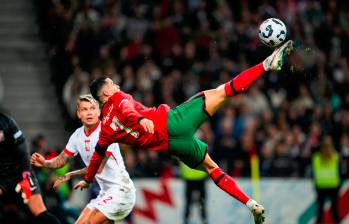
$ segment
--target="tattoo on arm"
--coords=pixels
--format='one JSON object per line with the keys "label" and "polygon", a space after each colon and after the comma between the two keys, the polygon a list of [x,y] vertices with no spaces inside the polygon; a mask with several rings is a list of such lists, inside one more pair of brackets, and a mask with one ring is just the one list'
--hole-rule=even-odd
{"label": "tattoo on arm", "polygon": [[50,160],[45,161],[45,167],[52,168],[58,168],[62,167],[67,163],[68,159],[69,156],[63,151],[58,155],[58,156]]}
{"label": "tattoo on arm", "polygon": [[85,168],[77,170],[72,171],[64,175],[70,176],[70,178],[72,178],[76,176],[83,176],[85,175],[87,171],[87,167],[85,167]]}

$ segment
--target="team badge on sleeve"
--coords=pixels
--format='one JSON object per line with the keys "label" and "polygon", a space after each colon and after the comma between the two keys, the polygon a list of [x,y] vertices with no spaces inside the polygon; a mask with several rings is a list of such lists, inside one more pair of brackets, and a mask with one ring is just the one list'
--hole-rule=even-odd
{"label": "team badge on sleeve", "polygon": [[17,139],[21,137],[22,135],[22,131],[20,130],[18,130],[13,136],[14,139]]}

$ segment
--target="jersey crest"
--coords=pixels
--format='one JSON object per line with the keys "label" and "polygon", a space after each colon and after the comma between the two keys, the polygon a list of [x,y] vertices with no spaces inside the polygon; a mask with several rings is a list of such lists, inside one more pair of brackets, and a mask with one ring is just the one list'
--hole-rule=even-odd
{"label": "jersey crest", "polygon": [[87,141],[86,139],[84,143],[86,144],[84,145],[85,151],[89,152],[91,150],[90,147],[90,141],[88,138]]}

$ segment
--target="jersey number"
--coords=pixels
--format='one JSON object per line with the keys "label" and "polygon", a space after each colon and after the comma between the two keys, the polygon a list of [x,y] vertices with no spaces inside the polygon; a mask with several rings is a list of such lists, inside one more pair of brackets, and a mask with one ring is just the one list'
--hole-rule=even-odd
{"label": "jersey number", "polygon": [[112,200],[113,199],[112,196],[108,196],[108,197],[102,200],[103,204],[101,202],[97,204],[101,205],[106,204],[107,204],[107,202]]}
{"label": "jersey number", "polygon": [[118,117],[113,117],[112,121],[110,125],[111,128],[115,131],[119,130],[117,129],[123,130],[128,134],[132,135],[133,137],[137,138],[139,137],[139,133],[135,131],[130,128],[123,125],[117,118]]}

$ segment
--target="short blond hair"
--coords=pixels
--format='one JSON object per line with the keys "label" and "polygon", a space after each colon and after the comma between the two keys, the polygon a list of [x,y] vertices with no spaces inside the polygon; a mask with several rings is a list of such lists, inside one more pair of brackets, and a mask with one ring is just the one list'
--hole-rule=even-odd
{"label": "short blond hair", "polygon": [[83,94],[85,95],[80,95],[77,100],[77,109],[79,109],[79,106],[81,102],[90,102],[92,104],[96,104],[99,108],[99,104],[97,100],[93,98],[94,97],[90,94]]}

